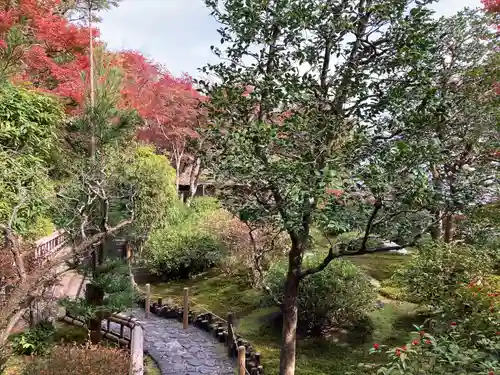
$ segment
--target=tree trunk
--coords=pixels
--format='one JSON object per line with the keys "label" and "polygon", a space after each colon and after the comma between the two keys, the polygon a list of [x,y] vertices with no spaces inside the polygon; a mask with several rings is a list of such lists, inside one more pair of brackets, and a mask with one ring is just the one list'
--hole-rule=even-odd
{"label": "tree trunk", "polygon": [[298,319],[298,290],[300,279],[300,269],[302,261],[302,248],[297,241],[292,241],[292,248],[289,255],[289,267],[285,284],[285,290],[281,308],[283,316],[282,337],[282,346],[280,354],[280,375],[295,375],[296,347],[296,335]]}
{"label": "tree trunk", "polygon": [[6,343],[9,336],[12,330],[13,330],[17,323],[19,321],[26,311],[26,309],[22,308],[12,315],[8,321],[6,326],[0,333],[0,347],[3,347]]}
{"label": "tree trunk", "polygon": [[[102,339],[101,330],[102,312],[97,312],[94,317],[88,320],[88,328],[90,332],[90,338],[92,344],[96,344],[100,343]],[[101,288],[100,288],[90,283],[86,285],[86,298],[89,304],[94,307],[102,306],[103,302],[104,294]]]}
{"label": "tree trunk", "polygon": [[[176,163],[176,168],[175,166],[176,172],[176,189],[177,193],[179,193],[180,179],[180,174],[181,160],[180,158],[176,158],[175,165]],[[175,152],[174,153],[175,155]]]}
{"label": "tree trunk", "polygon": [[450,214],[446,215],[446,216],[443,221],[444,237],[444,242],[448,243],[452,241],[453,241],[454,233],[454,216]]}
{"label": "tree trunk", "polygon": [[95,85],[94,48],[93,42],[92,23],[92,4],[91,0],[89,0],[88,5],[88,20],[89,42],[89,59],[90,67],[89,71],[90,93],[90,101],[91,115],[89,119],[90,135],[90,154],[91,160],[95,161],[96,153],[96,129],[94,121],[95,93]]}
{"label": "tree trunk", "polygon": [[188,202],[189,202],[193,199],[196,194],[197,191],[199,178],[201,170],[201,158],[197,157],[193,165],[192,166],[190,173],[189,186],[189,193]]}
{"label": "tree trunk", "polygon": [[[438,208],[434,208],[431,212],[433,216],[434,223],[430,229],[430,233],[433,241],[439,241],[442,237],[442,211]],[[431,166],[431,170],[433,179],[432,183],[436,193],[438,196],[442,196],[444,186],[442,181],[441,176],[436,166]]]}
{"label": "tree trunk", "polygon": [[21,282],[25,282],[27,279],[27,274],[26,269],[23,258],[21,254],[19,237],[18,238],[9,227],[3,231],[5,231],[5,236],[8,248],[9,248],[14,260],[16,271]]}
{"label": "tree trunk", "polygon": [[438,211],[435,211],[433,216],[434,216],[435,223],[431,226],[430,231],[431,236],[433,241],[437,241],[441,239],[442,237],[442,226],[441,213],[438,209]]}
{"label": "tree trunk", "polygon": [[298,287],[299,281],[297,276],[289,272],[285,286],[285,293],[282,308],[283,318],[282,337],[283,341],[280,356],[280,375],[295,375],[296,346],[296,336],[298,316],[298,303],[297,299],[298,295]]}

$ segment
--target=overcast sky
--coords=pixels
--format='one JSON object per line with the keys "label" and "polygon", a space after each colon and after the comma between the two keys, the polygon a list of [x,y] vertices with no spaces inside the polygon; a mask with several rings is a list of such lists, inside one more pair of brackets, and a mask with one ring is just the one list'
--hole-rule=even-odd
{"label": "overcast sky", "polygon": [[[146,56],[164,64],[175,76],[185,72],[195,76],[199,74],[197,69],[207,63],[216,61],[209,48],[213,44],[217,45],[220,38],[216,32],[217,24],[209,15],[202,0],[123,0],[119,7],[103,14],[103,21],[100,27],[102,38],[112,50],[130,49],[140,51]],[[434,7],[439,15],[451,15],[466,6],[475,7],[480,5],[480,0],[440,0]]]}

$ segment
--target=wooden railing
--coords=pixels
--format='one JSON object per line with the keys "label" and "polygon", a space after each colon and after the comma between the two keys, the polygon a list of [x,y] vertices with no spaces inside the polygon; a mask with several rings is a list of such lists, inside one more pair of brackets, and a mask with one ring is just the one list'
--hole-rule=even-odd
{"label": "wooden railing", "polygon": [[[126,348],[130,350],[130,362],[129,375],[143,375],[144,371],[144,360],[143,356],[144,352],[143,343],[143,328],[135,318],[130,317],[120,314],[114,314],[104,319],[101,331],[104,338],[117,344],[122,348]],[[69,324],[81,327],[87,327],[86,323],[82,318],[66,315],[61,320]]]}
{"label": "wooden railing", "polygon": [[68,240],[67,233],[63,230],[59,230],[46,237],[44,237],[35,242],[36,247],[35,250],[35,260],[43,259],[54,254],[58,251],[64,247]]}

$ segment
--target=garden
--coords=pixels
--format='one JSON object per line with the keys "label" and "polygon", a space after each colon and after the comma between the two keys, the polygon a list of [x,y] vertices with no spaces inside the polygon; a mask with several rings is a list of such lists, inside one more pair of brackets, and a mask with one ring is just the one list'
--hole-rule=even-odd
{"label": "garden", "polygon": [[[105,340],[101,331],[103,320],[129,309],[140,300],[135,280],[148,279],[154,295],[168,305],[180,305],[182,291],[188,286],[194,312],[234,313],[234,330],[261,353],[265,373],[285,375],[383,374],[388,375],[491,375],[500,374],[500,70],[498,1],[485,0],[479,9],[462,9],[452,16],[436,17],[431,0],[287,1],[204,0],[207,11],[219,26],[220,44],[208,46],[219,62],[202,66],[199,77],[173,76],[163,65],[135,51],[111,51],[99,37],[100,14],[119,5],[120,1],[19,0],[0,3],[0,366],[8,375],[61,374],[128,374],[131,354]],[[36,241],[56,231],[63,234],[69,252],[52,257],[41,255]],[[54,296],[62,275],[70,271],[86,280],[84,294]],[[62,307],[65,313],[85,321],[86,329],[70,327],[57,320],[54,311]],[[147,374],[159,373],[152,358],[145,357]]]}
{"label": "garden", "polygon": [[[350,256],[333,262],[321,273],[305,282],[300,290],[296,373],[301,374],[364,374],[381,370],[388,374],[447,374],[466,369],[466,374],[487,373],[498,368],[498,335],[500,321],[498,317],[500,276],[495,269],[498,253],[495,249],[481,251],[468,245],[435,243],[429,239],[406,254],[387,252]],[[162,298],[163,303],[181,306],[184,287],[189,287],[193,310],[200,312],[210,311],[223,318],[231,311],[235,317],[235,329],[261,353],[263,367],[271,373],[278,373],[282,320],[279,306],[272,298],[281,298],[286,266],[279,255],[286,249],[275,249],[276,254],[267,254],[271,260],[267,268],[266,283],[272,293],[256,286],[251,258],[254,251],[245,233],[248,228],[238,219],[227,213],[214,198],[194,198],[190,207],[183,210],[190,219],[161,230],[166,241],[146,243],[142,254],[143,260],[156,273],[157,281],[152,283],[152,299]],[[305,263],[316,264],[328,253],[328,243],[352,238],[352,233],[328,239],[322,238],[319,230],[315,230],[311,252]],[[498,206],[492,205],[477,213],[471,221],[485,216],[491,218],[497,214]],[[177,226],[187,225],[192,236],[184,237],[185,231]],[[197,249],[211,249],[205,252]]]}

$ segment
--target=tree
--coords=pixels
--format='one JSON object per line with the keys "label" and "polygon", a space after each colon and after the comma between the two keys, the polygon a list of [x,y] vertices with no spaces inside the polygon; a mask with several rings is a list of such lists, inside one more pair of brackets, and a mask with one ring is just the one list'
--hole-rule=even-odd
{"label": "tree", "polygon": [[[365,217],[369,234],[374,218],[388,201],[387,190],[379,188],[381,180],[372,179],[369,189],[360,177],[352,174],[352,165],[365,165],[371,149],[363,147],[367,133],[373,134],[379,125],[389,126],[392,120],[406,111],[405,105],[394,105],[405,88],[429,84],[422,63],[434,53],[435,44],[429,38],[436,26],[424,1],[396,0],[381,1],[361,0],[357,2],[337,1],[320,4],[314,1],[263,1],[251,2],[206,0],[213,15],[222,25],[219,31],[224,51],[213,46],[216,54],[224,59],[221,63],[205,67],[203,72],[210,72],[218,78],[214,83],[199,82],[206,87],[210,100],[207,104],[211,124],[206,133],[210,143],[207,163],[213,167],[215,178],[238,184],[227,204],[246,221],[266,219],[274,221],[287,232],[291,240],[291,247],[288,253],[288,269],[281,309],[284,317],[280,375],[293,375],[295,366],[298,286],[302,279],[327,267],[330,261],[348,250],[332,246],[323,263],[311,268],[303,268],[302,263],[304,253],[309,249],[312,220],[327,189],[341,189],[346,185],[352,188],[350,195],[360,191],[372,211]],[[406,182],[422,181],[422,174],[412,175],[408,170]],[[366,234],[357,252],[368,252]],[[374,166],[365,179],[377,175],[378,167]],[[248,86],[252,87],[252,93],[245,92]]]}
{"label": "tree", "polygon": [[51,206],[50,200],[53,195],[53,186],[50,176],[52,156],[59,149],[60,123],[63,118],[62,107],[52,98],[25,88],[14,86],[8,83],[3,83],[0,88],[0,223],[7,223],[13,212],[17,212],[10,228],[18,235],[32,239],[48,233],[34,233],[33,229],[38,223],[50,217]]}
{"label": "tree", "polygon": [[[137,52],[124,52],[119,55],[120,63],[125,72],[125,86],[123,92],[126,104],[136,109],[144,121],[144,127],[139,131],[138,138],[155,145],[157,150],[168,153],[175,166],[177,191],[179,187],[179,178],[183,169],[183,164],[192,165],[193,176],[191,179],[194,185],[199,175],[201,161],[197,154],[197,149],[199,138],[197,128],[204,123],[204,116],[200,106],[203,99],[199,93],[193,88],[192,78],[186,75],[179,78],[173,77],[168,71],[149,60]],[[192,161],[186,164],[185,161]]]}
{"label": "tree", "polygon": [[[493,155],[498,146],[500,135],[497,125],[500,113],[498,109],[499,98],[491,87],[498,78],[498,55],[493,52],[497,42],[494,35],[488,28],[485,16],[476,10],[465,10],[450,18],[440,20],[437,28],[430,36],[434,42],[434,54],[420,58],[426,83],[422,85],[412,85],[398,91],[391,103],[390,113],[396,114],[403,105],[407,109],[392,117],[389,123],[381,122],[365,134],[370,155],[366,155],[366,164],[359,167],[357,174],[374,195],[382,188],[386,190],[385,195],[393,195],[391,218],[400,223],[399,236],[422,223],[424,228],[431,222],[431,234],[434,239],[449,242],[454,238],[455,215],[467,214],[470,210],[482,204],[487,197],[496,195],[497,185],[496,167]],[[402,215],[405,211],[414,217],[410,221],[408,215]],[[394,223],[389,223],[389,229],[396,229]]]}
{"label": "tree", "polygon": [[56,9],[58,14],[62,15],[71,22],[88,21],[89,9],[92,16],[92,22],[99,22],[102,20],[98,15],[99,12],[111,9],[111,8],[119,6],[120,0],[61,0]]}
{"label": "tree", "polygon": [[0,273],[0,287],[10,290],[8,298],[0,304],[0,314],[2,323],[0,327],[0,347],[2,347],[10,332],[36,296],[37,289],[44,286],[39,277],[34,277],[33,250],[29,241],[47,233],[40,233],[34,230],[39,222],[44,220],[51,224],[51,200],[53,196],[53,187],[49,172],[52,153],[58,149],[59,122],[64,118],[61,106],[51,97],[3,82],[0,87],[0,231],[0,256],[3,262]]}
{"label": "tree", "polygon": [[82,95],[84,91],[81,83],[80,72],[88,69],[88,59],[86,52],[89,41],[89,34],[87,30],[71,23],[64,18],[56,14],[55,9],[58,2],[54,0],[41,3],[35,0],[21,0],[12,7],[6,2],[1,11],[1,48],[2,72],[3,76],[13,76],[16,80],[29,81],[35,86],[68,99],[68,104],[80,103],[83,99]]}

